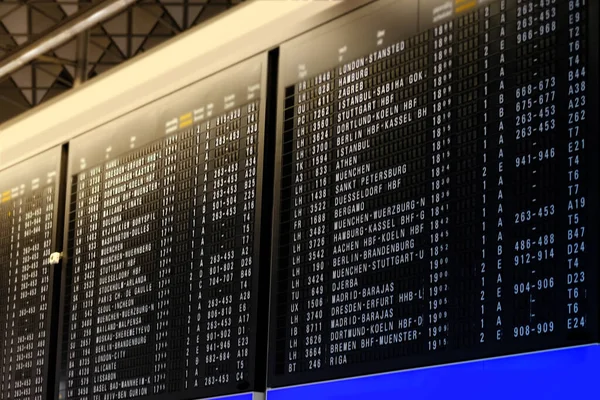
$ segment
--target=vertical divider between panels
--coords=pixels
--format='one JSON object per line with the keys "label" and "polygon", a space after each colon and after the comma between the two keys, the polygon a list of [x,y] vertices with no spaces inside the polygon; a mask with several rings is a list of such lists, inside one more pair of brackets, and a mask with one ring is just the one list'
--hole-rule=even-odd
{"label": "vertical divider between panels", "polygon": [[281,196],[281,181],[283,177],[282,151],[283,147],[283,120],[281,116],[284,110],[282,100],[284,96],[283,73],[280,67],[284,61],[279,47],[277,55],[277,76],[270,78],[276,82],[268,98],[272,115],[273,124],[272,128],[274,151],[273,175],[272,216],[270,229],[271,233],[270,253],[271,267],[269,277],[270,285],[268,294],[269,298],[268,337],[266,392],[272,387],[271,378],[276,368],[278,358],[277,333],[277,327],[278,309],[280,305],[278,290],[278,284],[280,269],[280,239],[281,235],[280,226],[280,213],[282,201]]}
{"label": "vertical divider between panels", "polygon": [[255,378],[257,389],[265,390],[267,377],[269,328],[268,330],[270,307],[270,275],[273,262],[271,255],[273,204],[273,192],[275,160],[275,152],[277,109],[277,91],[278,81],[279,47],[268,52],[266,77],[263,81],[266,85],[266,91],[264,113],[264,122],[263,153],[261,196],[260,242],[259,259],[260,265],[259,269],[258,300],[259,307],[258,311],[256,347],[257,361]]}
{"label": "vertical divider between panels", "polygon": [[[58,362],[60,354],[58,350],[60,339],[60,323],[62,312],[62,305],[63,275],[62,271],[66,264],[65,260],[61,258],[58,264],[50,266],[51,281],[50,304],[51,310],[50,333],[46,369],[46,386],[45,390],[47,400],[57,399],[56,382],[58,376],[57,372]],[[60,164],[58,180],[58,188],[55,199],[54,220],[52,236],[52,252],[64,253],[64,223],[66,216],[66,208],[68,155],[69,147],[68,143],[63,145],[61,149]]]}

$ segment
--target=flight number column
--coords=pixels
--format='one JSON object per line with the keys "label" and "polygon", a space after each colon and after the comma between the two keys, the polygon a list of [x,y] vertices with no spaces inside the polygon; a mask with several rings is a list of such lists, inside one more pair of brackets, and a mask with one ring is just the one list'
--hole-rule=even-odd
{"label": "flight number column", "polygon": [[68,368],[69,380],[67,396],[74,399],[91,399],[90,389],[92,372],[91,367],[92,358],[93,318],[93,310],[95,306],[94,291],[96,277],[97,243],[99,236],[101,200],[101,187],[102,167],[97,167],[77,175],[77,197],[75,206],[75,240],[73,252],[73,271],[69,335],[69,349]]}
{"label": "flight number column", "polygon": [[[336,364],[335,354],[328,354],[326,344],[327,340],[323,315],[326,302],[325,277],[325,266],[331,256],[328,246],[331,242],[329,238],[332,232],[333,224],[328,211],[334,208],[333,191],[329,188],[333,184],[331,151],[333,146],[332,133],[332,109],[334,85],[334,71],[327,71],[312,79],[313,89],[312,107],[306,110],[306,117],[309,122],[305,132],[305,138],[299,140],[303,147],[304,155],[308,157],[304,167],[308,170],[305,176],[306,199],[309,203],[308,210],[308,226],[305,226],[307,251],[306,279],[304,286],[306,300],[301,306],[304,316],[301,320],[305,333],[304,350],[305,368],[309,370],[318,370],[323,368],[328,357],[330,366]],[[305,106],[311,101],[307,97]]]}
{"label": "flight number column", "polygon": [[587,240],[588,217],[587,201],[586,175],[595,172],[585,171],[588,163],[586,155],[587,97],[587,60],[588,4],[589,0],[568,0],[568,53],[566,74],[559,78],[568,82],[568,101],[560,106],[567,109],[567,124],[568,140],[566,144],[568,165],[567,176],[568,186],[567,213],[567,243],[566,247],[567,260],[567,313],[566,328],[571,331],[583,331],[588,324],[590,305],[587,296],[587,290],[586,271],[589,267],[586,255],[586,247],[590,244]]}
{"label": "flight number column", "polygon": [[450,21],[433,29],[433,44],[432,48],[433,66],[432,85],[433,107],[431,130],[432,130],[431,147],[431,188],[430,229],[430,261],[428,282],[430,289],[438,288],[434,291],[430,290],[428,304],[429,308],[428,321],[428,350],[432,351],[445,348],[447,344],[448,328],[448,295],[450,275],[448,268],[450,262],[449,251],[449,205],[447,200],[441,200],[450,196],[450,151],[452,131],[452,83],[454,22]]}
{"label": "flight number column", "polygon": [[241,223],[241,233],[236,240],[240,253],[236,258],[239,262],[238,270],[240,276],[235,278],[239,285],[233,293],[239,293],[237,300],[237,319],[234,323],[236,339],[236,369],[235,378],[237,383],[247,380],[247,372],[250,366],[248,362],[250,338],[250,332],[249,328],[251,305],[251,289],[254,264],[254,244],[256,197],[258,146],[258,102],[252,102],[244,107],[245,111],[242,115],[242,124],[241,129],[245,136],[240,137],[241,144],[239,166],[240,186],[243,185],[243,190],[238,197],[238,207],[242,207],[237,218]]}

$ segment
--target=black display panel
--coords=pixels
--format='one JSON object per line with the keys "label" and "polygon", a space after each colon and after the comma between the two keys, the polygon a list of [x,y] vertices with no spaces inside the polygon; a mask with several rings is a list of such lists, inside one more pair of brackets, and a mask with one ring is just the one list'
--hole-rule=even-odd
{"label": "black display panel", "polygon": [[597,212],[598,196],[597,131],[598,55],[598,2],[586,0],[429,0],[377,1],[282,46],[281,50],[276,185],[268,386],[273,387],[575,345],[598,341],[598,303]]}
{"label": "black display panel", "polygon": [[12,399],[43,400],[52,396],[47,393],[50,386],[49,369],[53,371],[53,347],[52,338],[54,267],[50,265],[50,255],[57,250],[55,238],[61,153],[60,147],[43,153],[0,172],[0,366],[0,399]]}
{"label": "black display panel", "polygon": [[69,174],[68,256],[62,338],[61,376],[58,393],[60,399],[190,399],[264,389],[266,357],[255,349],[263,343],[266,347],[266,326],[260,331],[256,321],[260,310],[258,295],[261,186],[264,134],[263,84],[266,72],[266,57],[260,56],[232,67],[85,134],[71,142]]}

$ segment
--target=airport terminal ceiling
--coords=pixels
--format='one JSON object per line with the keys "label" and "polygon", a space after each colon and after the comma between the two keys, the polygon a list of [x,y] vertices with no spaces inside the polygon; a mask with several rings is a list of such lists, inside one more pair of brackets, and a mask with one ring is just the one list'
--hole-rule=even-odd
{"label": "airport terminal ceiling", "polygon": [[[0,124],[5,122],[30,109],[76,86],[78,82],[91,79],[195,26],[203,23],[245,0],[138,0],[104,21],[93,26],[84,35],[80,34],[11,72],[0,74]],[[90,10],[115,2],[100,0],[0,0],[0,71],[10,58],[37,41],[52,37],[59,27],[67,25]]]}

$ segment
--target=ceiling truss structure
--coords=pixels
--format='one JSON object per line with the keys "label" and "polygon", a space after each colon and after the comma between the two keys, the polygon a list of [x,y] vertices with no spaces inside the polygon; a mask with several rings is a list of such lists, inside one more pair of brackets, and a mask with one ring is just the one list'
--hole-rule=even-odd
{"label": "ceiling truss structure", "polygon": [[[138,0],[134,5],[48,53],[7,76],[0,77],[0,124],[72,88],[82,81],[90,79],[160,44],[186,30],[203,23],[244,0]],[[0,0],[0,61],[33,41],[42,38],[43,34],[59,24],[65,23],[71,17],[95,4],[99,0]]]}

